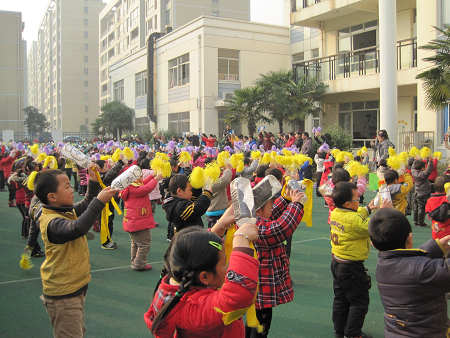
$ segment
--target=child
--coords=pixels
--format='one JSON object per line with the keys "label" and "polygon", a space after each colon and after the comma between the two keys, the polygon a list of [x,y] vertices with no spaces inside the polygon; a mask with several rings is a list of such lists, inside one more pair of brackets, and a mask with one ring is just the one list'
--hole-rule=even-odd
{"label": "child", "polygon": [[[240,318],[245,311],[254,301],[258,283],[259,261],[253,258],[253,250],[249,248],[249,243],[257,239],[257,230],[255,225],[247,223],[241,226],[233,238],[233,247],[227,271],[226,257],[222,239],[216,233],[222,236],[226,228],[233,222],[227,222],[221,217],[220,226],[216,224],[210,232],[194,227],[185,228],[175,235],[164,257],[164,267],[161,279],[156,288],[151,306],[144,316],[145,322],[156,338],[165,337],[207,337],[244,338],[244,326]],[[224,314],[228,315],[227,321]]]}
{"label": "child", "polygon": [[177,174],[170,179],[169,186],[169,190],[171,197],[167,198],[164,202],[163,208],[166,213],[166,219],[171,223],[173,223],[174,231],[175,233],[186,227],[193,226],[197,226],[204,227],[202,217],[210,206],[212,194],[210,190],[204,190],[195,202],[191,200],[192,196],[192,187],[185,175]]}
{"label": "child", "polygon": [[254,178],[254,184],[253,186],[257,184],[263,179],[264,179],[266,170],[270,169],[268,168],[270,167],[265,165],[261,165],[257,168],[256,172],[256,176]]}
{"label": "child", "polygon": [[394,208],[398,210],[404,214],[407,206],[407,202],[406,198],[413,186],[412,176],[408,173],[403,173],[403,183],[399,183],[399,175],[397,171],[391,169],[386,171],[384,175],[384,179],[388,187],[391,197],[392,203]]}
{"label": "child", "polygon": [[266,337],[270,329],[272,318],[272,308],[285,303],[292,301],[294,294],[289,269],[289,260],[286,255],[286,249],[284,243],[288,238],[292,237],[304,214],[303,206],[307,201],[307,196],[302,192],[288,190],[287,195],[292,199],[291,203],[283,197],[279,197],[274,203],[274,196],[270,199],[260,208],[256,211],[258,232],[258,239],[254,244],[260,261],[259,282],[260,283],[255,304],[257,319],[263,327],[263,333],[257,333],[255,329],[246,328],[246,337]]}
{"label": "child", "polygon": [[78,193],[79,191],[79,196],[83,196],[86,194],[88,183],[88,176],[87,169],[77,165],[79,182],[79,186]]}
{"label": "child", "polygon": [[[405,213],[406,216],[411,215],[413,208],[414,198],[415,188],[414,179],[411,180],[413,180],[413,184],[412,188],[409,192],[406,198],[407,200],[407,207]],[[412,166],[414,162],[415,161],[413,157],[410,157],[408,160],[406,168],[406,172],[410,174],[412,178]]]}
{"label": "child", "polygon": [[14,187],[15,195],[16,205],[20,212],[22,216],[22,221],[21,238],[24,239],[28,238],[29,230],[29,219],[27,210],[25,206],[25,190],[23,184],[22,184],[26,177],[23,170],[23,162],[15,162],[12,167],[12,175],[9,177],[8,182],[9,185]]}
{"label": "child", "polygon": [[412,249],[413,242],[411,226],[405,215],[394,209],[384,209],[377,212],[369,222],[370,239],[374,247],[379,250],[376,272],[377,283],[385,313],[384,317],[386,338],[411,337],[448,337],[449,319],[447,315],[447,301],[444,294],[450,291],[450,274],[448,260],[443,258],[445,253],[450,247],[448,243],[450,236],[428,241],[419,248],[422,250]]}
{"label": "child", "polygon": [[245,157],[243,161],[244,163],[244,168],[242,172],[241,171],[240,176],[249,179],[250,181],[253,177],[254,172],[257,170],[258,164],[258,160],[253,160],[253,162],[251,162],[251,159],[247,157]]}
{"label": "child", "polygon": [[124,231],[128,232],[131,240],[131,269],[139,271],[147,271],[152,269],[151,265],[147,261],[147,256],[150,249],[151,241],[151,236],[150,229],[156,228],[151,208],[150,200],[148,195],[158,185],[158,181],[162,179],[162,175],[155,173],[143,179],[141,177],[134,182],[128,187],[121,191],[120,195],[125,204],[125,208],[123,220],[123,225]]}
{"label": "child", "polygon": [[425,162],[420,160],[416,160],[413,164],[412,169],[412,175],[415,181],[414,209],[414,226],[425,227],[428,225],[424,222],[425,216],[425,207],[426,203],[431,191],[431,186],[428,178],[433,170],[433,162],[431,158],[425,171]]}
{"label": "child", "polygon": [[[156,207],[157,203],[161,200],[160,186],[159,181],[154,190],[153,188],[153,190],[148,195],[150,200],[153,217],[154,217],[156,211]],[[144,179],[149,176],[154,174],[154,171],[150,169],[150,158],[146,158],[141,161],[139,166],[142,170]],[[155,220],[155,227],[156,227],[160,226],[159,225]]]}
{"label": "child", "polygon": [[[338,182],[334,188],[332,195],[333,201],[336,207],[331,214],[330,221],[330,226],[332,254],[331,270],[333,275],[333,283],[334,295],[333,310],[334,336],[341,338],[346,337],[371,338],[372,336],[361,331],[369,304],[369,290],[371,286],[371,281],[365,270],[364,261],[368,258],[370,249],[367,217],[375,207],[372,202],[366,207],[359,207],[359,197],[356,184],[348,182]],[[387,202],[383,202],[382,207],[388,207]]]}
{"label": "child", "polygon": [[208,228],[211,228],[223,214],[229,206],[229,203],[227,195],[227,188],[232,180],[232,164],[226,164],[226,167],[218,181],[214,183],[211,189],[212,193],[211,202],[209,207],[206,212],[207,220],[208,224]]}
{"label": "child", "polygon": [[379,181],[383,181],[384,183],[384,173],[388,170],[387,166],[387,162],[385,159],[381,159],[378,164],[379,164],[379,166],[377,170],[377,176]]}
{"label": "child", "polygon": [[449,218],[450,205],[447,199],[444,187],[445,184],[450,182],[450,175],[437,176],[434,184],[436,192],[432,194],[428,200],[426,205],[425,210],[432,222],[431,226],[432,230],[432,238],[435,239],[442,238],[450,234],[450,216]]}
{"label": "child", "polygon": [[318,149],[318,153],[315,156],[314,160],[317,166],[316,175],[316,195],[317,197],[321,197],[322,196],[318,190],[319,188],[323,172],[324,162],[327,154],[323,151],[321,152],[320,153]]}
{"label": "child", "polygon": [[[34,190],[37,197],[43,203],[42,210],[42,215],[39,220],[41,233],[45,246],[46,258],[41,267],[41,276],[43,284],[43,294],[41,298],[48,314],[53,330],[54,337],[83,337],[85,332],[84,321],[84,311],[85,297],[90,279],[89,249],[85,235],[91,227],[105,205],[118,190],[107,188],[97,193],[101,190],[91,164],[89,168],[90,181],[89,188],[85,197],[81,202],[74,204],[74,195],[68,177],[62,170],[56,169],[45,170],[37,174],[34,183]],[[98,198],[94,197],[98,193]]]}

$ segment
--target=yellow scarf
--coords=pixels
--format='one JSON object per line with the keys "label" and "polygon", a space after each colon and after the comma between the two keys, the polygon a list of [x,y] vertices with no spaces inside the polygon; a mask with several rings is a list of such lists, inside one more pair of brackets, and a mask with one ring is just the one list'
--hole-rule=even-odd
{"label": "yellow scarf", "polygon": [[[305,193],[308,198],[308,199],[307,203],[303,206],[304,210],[304,213],[302,218],[302,222],[305,222],[308,227],[312,227],[313,225],[312,219],[313,201],[313,183],[312,181],[308,179],[303,179],[303,184],[307,186],[306,187]],[[286,200],[291,201],[290,197],[286,195],[287,183],[283,187],[281,195],[286,199]],[[285,180],[289,181],[288,176]]]}

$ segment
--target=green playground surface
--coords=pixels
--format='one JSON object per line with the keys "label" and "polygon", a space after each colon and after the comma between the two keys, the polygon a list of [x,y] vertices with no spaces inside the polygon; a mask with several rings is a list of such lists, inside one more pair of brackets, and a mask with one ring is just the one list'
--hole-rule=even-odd
{"label": "green playground surface", "polygon": [[[130,238],[122,229],[122,216],[115,216],[113,240],[118,243],[118,250],[101,250],[99,233],[94,240],[89,242],[92,279],[87,294],[85,312],[86,337],[152,337],[144,322],[143,316],[149,307],[153,292],[162,268],[162,257],[168,245],[166,240],[167,224],[162,208],[158,204],[155,219],[161,225],[152,231],[152,243],[147,262],[152,264],[153,270],[144,272],[132,271],[130,264]],[[288,337],[306,338],[333,337],[332,310],[333,293],[330,267],[331,257],[329,237],[329,227],[327,223],[328,209],[324,208],[323,198],[314,197],[313,216],[313,227],[307,228],[304,222],[300,224],[293,237],[290,271],[294,284],[294,300],[290,303],[279,306],[274,309],[269,337]],[[0,245],[1,249],[0,262],[0,316],[1,320],[0,337],[12,337],[43,338],[52,337],[52,329],[46,312],[39,297],[43,291],[39,268],[45,258],[32,258],[34,267],[26,271],[19,267],[20,258],[27,241],[21,238],[21,216],[18,208],[9,208],[7,202],[8,192],[0,192]],[[363,331],[371,334],[376,338],[384,338],[383,311],[375,278],[377,252],[373,247],[366,265],[372,278],[371,300]],[[413,227],[414,242],[416,247],[431,238],[431,229]],[[371,191],[367,191],[364,198],[367,202],[376,195]],[[83,197],[76,196],[76,202]]]}

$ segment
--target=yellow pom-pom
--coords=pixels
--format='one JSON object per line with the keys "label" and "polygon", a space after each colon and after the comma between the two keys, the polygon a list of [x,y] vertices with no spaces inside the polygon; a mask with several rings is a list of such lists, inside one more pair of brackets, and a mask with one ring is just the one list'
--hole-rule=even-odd
{"label": "yellow pom-pom", "polygon": [[336,156],[335,158],[336,162],[344,162],[345,160],[345,156],[344,152],[339,152]]}
{"label": "yellow pom-pom", "polygon": [[363,152],[361,151],[363,150],[359,150],[358,152],[357,150],[357,156],[360,156],[361,157]]}
{"label": "yellow pom-pom", "polygon": [[401,162],[406,164],[409,158],[409,154],[406,152],[400,152],[402,153],[398,154],[398,158],[400,161]]}
{"label": "yellow pom-pom", "polygon": [[53,156],[47,156],[43,165],[44,168],[50,165],[50,169],[56,169],[58,168],[56,158]]}
{"label": "yellow pom-pom", "polygon": [[244,163],[241,159],[239,162],[238,160],[238,165],[236,169],[237,172],[239,173],[243,171],[244,169]]}
{"label": "yellow pom-pom", "polygon": [[285,156],[292,156],[292,152],[284,148],[282,151]]}
{"label": "yellow pom-pom", "polygon": [[100,158],[100,160],[107,161],[112,157],[106,155],[102,155]]}
{"label": "yellow pom-pom", "polygon": [[164,164],[163,162],[161,173],[164,178],[167,178],[171,176],[172,170],[170,163],[171,162],[165,162]]}
{"label": "yellow pom-pom", "polygon": [[369,173],[369,168],[365,165],[358,163],[360,162],[354,161],[350,161],[346,167],[345,169],[348,171],[351,177],[356,176],[364,176]]}
{"label": "yellow pom-pom", "polygon": [[225,167],[226,165],[226,161],[230,156],[228,152],[227,151],[223,151],[219,153],[217,157],[217,161],[220,167]]}
{"label": "yellow pom-pom", "polygon": [[450,191],[450,182],[444,184],[444,189],[447,195]]}
{"label": "yellow pom-pom", "polygon": [[155,154],[155,158],[159,158],[166,162],[170,160],[169,156],[165,153],[158,152]]}
{"label": "yellow pom-pom", "polygon": [[331,152],[332,156],[336,159],[337,154],[341,152],[340,151],[339,149],[335,149],[331,150]]}
{"label": "yellow pom-pom", "polygon": [[261,157],[261,152],[259,151],[252,151],[251,154],[251,158],[254,160],[260,159]]}
{"label": "yellow pom-pom", "polygon": [[183,163],[188,163],[191,159],[191,155],[186,151],[182,151],[179,157],[179,161]]}
{"label": "yellow pom-pom", "polygon": [[368,151],[367,147],[363,146],[361,149],[362,153],[364,153],[368,152]]}
{"label": "yellow pom-pom", "polygon": [[164,163],[163,160],[157,157],[155,157],[151,162],[151,169],[156,172],[159,173],[161,173],[163,168]]}
{"label": "yellow pom-pom", "polygon": [[211,183],[213,183],[219,179],[221,172],[220,168],[217,162],[215,161],[212,162],[206,165],[204,170],[205,176]]}
{"label": "yellow pom-pom", "polygon": [[391,147],[388,149],[389,156],[395,156],[396,154],[395,150]]}
{"label": "yellow pom-pom", "polygon": [[124,157],[128,160],[134,159],[134,154],[133,152],[129,147],[125,147],[123,151]]}
{"label": "yellow pom-pom", "polygon": [[21,256],[20,267],[25,270],[29,270],[30,269],[34,266],[30,258],[30,255],[26,253],[22,253]]}
{"label": "yellow pom-pom", "polygon": [[414,145],[414,147],[412,147],[409,153],[410,157],[416,158],[414,157],[419,156],[420,152],[418,149],[418,147],[417,149]]}
{"label": "yellow pom-pom", "polygon": [[433,157],[437,159],[437,160],[441,160],[442,156],[442,152],[438,152],[440,151],[433,153]]}
{"label": "yellow pom-pom", "polygon": [[430,156],[431,154],[431,150],[427,147],[423,147],[420,151],[420,152],[419,156],[423,159],[424,159]]}
{"label": "yellow pom-pom", "polygon": [[37,155],[38,155],[39,151],[39,146],[38,144],[34,144],[34,145],[30,147],[30,150],[32,154]]}
{"label": "yellow pom-pom", "polygon": [[287,156],[277,155],[276,158],[277,163],[285,167],[289,167],[290,166],[294,163],[294,158],[293,160],[292,156]]}
{"label": "yellow pom-pom", "polygon": [[352,161],[354,158],[353,159],[353,154],[350,152],[343,152],[345,157]]}
{"label": "yellow pom-pom", "polygon": [[308,160],[311,165],[312,161],[311,158],[310,158],[306,155],[301,154],[297,154],[293,156],[293,166],[297,167],[298,169]]}
{"label": "yellow pom-pom", "polygon": [[34,190],[34,182],[35,178],[38,173],[37,171],[32,171],[34,172],[31,172],[27,179],[27,188],[32,191]]}
{"label": "yellow pom-pom", "polygon": [[231,164],[233,169],[236,169],[237,168],[239,163],[237,162],[239,162],[238,158],[234,153],[232,156],[231,154],[230,160],[230,164]]}
{"label": "yellow pom-pom", "polygon": [[41,162],[45,160],[47,158],[47,154],[45,153],[41,153],[36,159],[37,162]]}
{"label": "yellow pom-pom", "polygon": [[271,161],[271,157],[269,153],[265,153],[262,158],[260,163],[262,164],[260,165],[268,165]]}
{"label": "yellow pom-pom", "polygon": [[189,176],[189,180],[193,188],[198,189],[202,188],[205,184],[206,183],[206,179],[204,171],[204,169],[200,167],[195,167],[192,172]]}
{"label": "yellow pom-pom", "polygon": [[392,156],[387,159],[387,165],[393,169],[396,170],[400,169],[402,163],[401,162],[398,157],[399,156]]}
{"label": "yellow pom-pom", "polygon": [[120,160],[120,156],[122,153],[122,151],[118,148],[117,148],[112,156],[112,160],[115,162],[118,162]]}

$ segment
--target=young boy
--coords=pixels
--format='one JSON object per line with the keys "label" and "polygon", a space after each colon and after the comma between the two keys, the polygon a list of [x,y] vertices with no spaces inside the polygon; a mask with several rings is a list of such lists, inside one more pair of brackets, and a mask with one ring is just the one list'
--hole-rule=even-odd
{"label": "young boy", "polygon": [[432,238],[435,239],[441,238],[450,235],[450,216],[449,218],[450,205],[446,195],[444,185],[450,182],[450,175],[443,175],[436,178],[434,185],[436,192],[432,194],[428,200],[426,205],[425,210],[432,222],[431,229],[432,227]]}
{"label": "young boy", "polygon": [[293,191],[286,192],[291,198],[293,202],[290,202],[283,197],[279,197],[274,203],[274,198],[270,199],[260,208],[256,211],[257,219],[256,225],[258,228],[258,239],[254,244],[260,262],[259,283],[258,293],[255,304],[256,310],[256,315],[260,323],[263,327],[263,333],[257,333],[255,329],[246,328],[246,338],[255,337],[267,337],[270,328],[272,319],[272,307],[293,301],[293,291],[291,279],[289,272],[289,260],[286,255],[284,241],[291,237],[301,221],[304,212],[303,206],[307,201],[307,197],[303,192]]}
{"label": "young boy", "polygon": [[388,187],[391,197],[392,203],[394,208],[398,210],[404,214],[407,206],[407,202],[406,197],[409,193],[413,186],[413,181],[411,176],[408,172],[403,174],[403,183],[399,183],[399,175],[397,171],[391,169],[386,171],[384,175],[384,179]]}
{"label": "young boy", "polygon": [[429,240],[418,249],[412,249],[413,245],[411,226],[405,215],[395,209],[385,209],[377,212],[369,222],[369,232],[371,241],[374,247],[379,250],[376,272],[377,283],[385,313],[384,317],[386,338],[411,337],[419,338],[426,337],[448,337],[448,332],[450,320],[447,316],[447,301],[444,294],[450,291],[450,274],[448,260],[443,258],[446,251],[450,249],[448,243],[450,236],[435,240]]}
{"label": "young boy", "polygon": [[42,209],[42,214],[39,220],[41,233],[45,246],[46,258],[41,267],[41,276],[43,284],[43,293],[41,298],[48,314],[53,328],[54,337],[83,337],[85,332],[84,321],[84,311],[85,297],[90,279],[89,249],[85,235],[92,226],[104,207],[118,191],[107,188],[101,191],[91,164],[89,168],[89,188],[84,198],[81,202],[74,204],[74,195],[68,176],[60,169],[51,169],[40,172],[36,175],[34,186],[35,194],[43,204]]}
{"label": "young boy", "polygon": [[[333,311],[334,335],[339,338],[352,337],[371,338],[372,336],[361,331],[368,308],[369,302],[369,290],[371,286],[371,278],[367,275],[363,262],[368,258],[370,249],[367,217],[375,207],[372,200],[367,207],[359,207],[359,198],[357,186],[350,182],[338,182],[334,188],[332,195],[333,201],[336,207],[332,212],[330,218],[330,224],[332,255],[331,269],[333,276],[333,284],[334,294]],[[389,207],[386,203],[381,207]]]}
{"label": "young boy", "polygon": [[184,228],[191,226],[199,226],[204,229],[202,217],[210,206],[212,194],[210,190],[204,190],[202,194],[195,201],[192,201],[192,187],[185,175],[181,174],[176,174],[170,179],[169,186],[169,190],[171,197],[165,199],[163,207],[166,213],[166,218],[171,224],[173,222],[174,234]]}
{"label": "young boy", "polygon": [[412,170],[412,175],[414,179],[415,183],[414,208],[414,226],[425,227],[428,225],[424,222],[425,216],[425,207],[428,198],[431,192],[431,185],[428,179],[430,175],[433,170],[433,162],[430,157],[427,168],[425,170],[425,163],[421,160],[417,160],[413,163]]}

